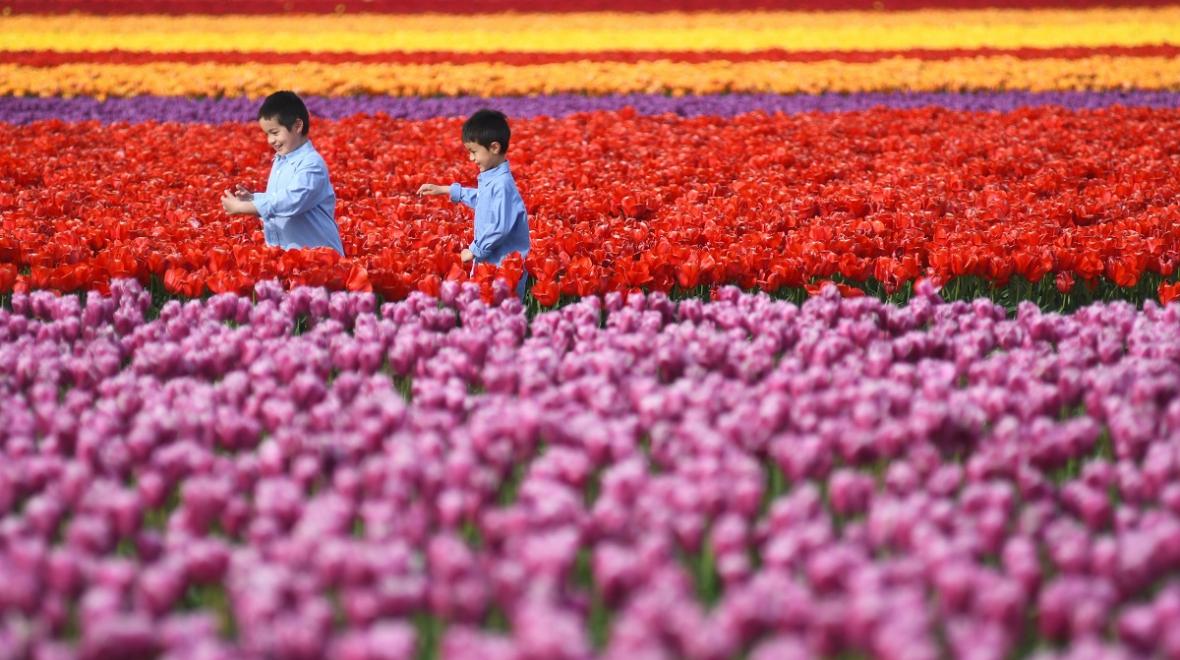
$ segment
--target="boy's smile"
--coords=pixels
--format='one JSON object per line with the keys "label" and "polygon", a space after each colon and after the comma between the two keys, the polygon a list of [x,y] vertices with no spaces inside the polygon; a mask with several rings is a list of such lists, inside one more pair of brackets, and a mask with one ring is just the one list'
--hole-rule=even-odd
{"label": "boy's smile", "polygon": [[264,118],[259,118],[259,125],[266,135],[268,144],[280,155],[287,155],[300,147],[307,141],[307,137],[301,133],[302,121],[297,119],[291,130],[282,125],[274,118]]}
{"label": "boy's smile", "polygon": [[501,151],[501,145],[497,142],[492,142],[488,148],[475,142],[464,142],[464,146],[469,153],[470,160],[479,166],[481,172],[492,169],[504,162],[505,157]]}

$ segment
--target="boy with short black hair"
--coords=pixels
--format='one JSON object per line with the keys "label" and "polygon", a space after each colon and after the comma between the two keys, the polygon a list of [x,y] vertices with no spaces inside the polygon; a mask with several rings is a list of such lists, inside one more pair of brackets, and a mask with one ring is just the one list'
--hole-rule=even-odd
{"label": "boy with short black hair", "polygon": [[258,123],[276,153],[265,192],[253,193],[239,183],[232,191],[226,190],[221,199],[224,210],[231,214],[260,215],[267,244],[287,249],[319,247],[330,247],[343,257],[344,253],[337,225],[334,218],[336,199],[326,164],[309,140],[310,117],[304,102],[292,91],[279,91],[267,97],[258,111]]}
{"label": "boy with short black hair", "polygon": [[[485,262],[498,265],[509,254],[520,253],[523,258],[529,251],[530,243],[527,213],[506,158],[510,139],[510,129],[505,115],[497,111],[485,109],[476,112],[463,123],[461,139],[471,159],[480,169],[477,188],[466,188],[457,183],[446,186],[425,183],[418,190],[419,195],[449,195],[452,202],[460,202],[474,209],[474,241],[460,253],[463,262]],[[526,277],[521,277],[517,293],[523,297]]]}

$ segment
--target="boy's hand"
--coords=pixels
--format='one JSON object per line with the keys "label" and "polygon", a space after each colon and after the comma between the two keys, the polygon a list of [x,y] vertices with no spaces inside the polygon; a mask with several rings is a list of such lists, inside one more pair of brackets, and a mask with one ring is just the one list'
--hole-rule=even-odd
{"label": "boy's hand", "polygon": [[474,254],[468,249],[466,248],[462,250],[460,257],[463,263],[468,263],[474,259]]}
{"label": "boy's hand", "polygon": [[230,214],[242,214],[249,213],[249,209],[250,201],[242,199],[233,192],[227,189],[224,192],[221,198],[221,202],[225,211]]}
{"label": "boy's hand", "polygon": [[424,184],[418,189],[417,193],[419,196],[436,195],[449,195],[450,191],[449,187],[432,184]]}
{"label": "boy's hand", "polygon": [[253,197],[253,193],[241,184],[236,184],[233,193],[236,198],[241,201],[252,201]]}

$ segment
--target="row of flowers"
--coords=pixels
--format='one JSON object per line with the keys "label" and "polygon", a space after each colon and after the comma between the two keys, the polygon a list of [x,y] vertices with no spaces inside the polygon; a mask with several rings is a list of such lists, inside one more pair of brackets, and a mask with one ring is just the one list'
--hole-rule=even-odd
{"label": "row of flowers", "polygon": [[97,51],[0,51],[0,63],[46,67],[77,63],[134,65],[166,62],[239,64],[255,62],[274,64],[286,64],[310,61],[329,63],[459,64],[485,62],[519,65],[571,62],[636,62],[656,60],[697,63],[727,61],[813,62],[826,60],[863,63],[896,58],[936,60],[990,56],[1007,56],[1022,59],[1079,59],[1103,55],[1135,57],[1175,57],[1180,55],[1180,46],[1169,44],[1156,45],[1025,48],[952,48],[946,49],[912,48],[901,50],[820,50],[806,51],[778,49],[747,51],[703,50],[603,50],[584,52],[520,52],[388,51],[368,53],[344,52],[205,51],[153,52],[121,50]]}
{"label": "row of flowers", "polygon": [[1113,57],[1102,55],[1077,59],[1020,59],[1009,55],[932,61],[897,58],[868,63],[747,61],[677,62],[660,60],[634,62],[572,62],[516,66],[495,62],[464,64],[374,64],[305,62],[294,64],[194,64],[171,62],[131,65],[75,63],[49,67],[0,64],[0,95],[119,97],[144,95],[261,98],[276,89],[289,88],[311,95],[481,96],[574,93],[595,95],[629,93],[670,94],[762,93],[803,94],[909,91],[918,92],[963,91],[1180,90],[1180,57]]}
{"label": "row of flowers", "polygon": [[[544,306],[568,296],[642,288],[664,291],[728,284],[773,291],[829,279],[878,282],[890,293],[923,276],[943,282],[967,276],[1002,286],[1015,276],[1034,282],[1051,279],[1062,292],[1104,280],[1120,287],[1137,287],[1145,276],[1171,278],[1180,255],[1180,113],[1173,109],[1113,109],[1077,112],[1047,106],[1004,114],[882,109],[856,113],[684,118],[639,116],[632,110],[516,120],[510,160],[529,210],[533,246],[525,265],[534,280],[533,295]],[[102,288],[114,277],[158,278],[173,293],[248,291],[254,282],[277,277],[288,283],[368,290],[396,300],[417,289],[436,293],[442,279],[466,279],[457,254],[471,237],[471,215],[461,207],[412,194],[423,181],[472,181],[475,175],[458,145],[459,119],[406,121],[379,116],[312,122],[312,139],[328,161],[339,200],[337,210],[347,260],[327,250],[282,251],[264,246],[257,219],[225,216],[216,203],[219,192],[236,184],[263,187],[270,159],[256,126],[79,124],[67,131],[54,122],[0,128],[0,161],[9,175],[0,184],[0,290]],[[483,265],[475,276],[489,287],[494,271]],[[514,260],[505,274],[515,282],[522,265]]]}
{"label": "row of flowers", "polygon": [[221,0],[5,0],[4,15],[85,13],[90,14],[166,14],[175,15],[280,14],[439,13],[454,15],[503,12],[547,12],[554,13],[600,11],[639,12],[693,11],[722,11],[731,12],[774,9],[806,11],[870,10],[880,15],[883,10],[972,9],[1051,7],[1079,9],[1090,7],[1133,6],[1168,6],[1173,0],[474,0],[255,0],[247,4],[226,3]]}
{"label": "row of flowers", "polygon": [[255,51],[294,52],[313,51],[369,53],[394,51],[463,52],[596,52],[604,50],[729,51],[743,52],[780,49],[796,51],[1086,47],[1162,45],[1180,45],[1180,7],[1068,11],[1040,10],[1003,11],[829,12],[757,12],[525,14],[497,13],[459,19],[443,14],[328,16],[309,21],[299,16],[13,16],[4,19],[0,49],[8,51],[47,50],[69,52],[122,50],[156,52]]}
{"label": "row of flowers", "polygon": [[881,658],[1174,657],[1180,650],[1180,460],[1173,437],[1180,431],[1180,306],[1093,305],[1067,317],[1023,306],[1014,319],[989,301],[943,303],[927,285],[905,308],[870,299],[841,300],[832,288],[800,307],[724,288],[713,302],[672,302],[662,295],[595,298],[528,320],[515,297],[489,307],[474,288],[448,283],[438,300],[421,295],[379,306],[373,296],[259,283],[251,300],[231,295],[166,305],[149,321],[150,294],[123,280],[104,296],[17,295],[0,317],[0,420],[0,507],[7,512],[0,534],[0,646],[19,657],[332,658],[444,657],[517,658],[657,657],[778,659],[864,655]]}
{"label": "row of flowers", "polygon": [[[860,111],[881,107],[900,109],[938,107],[960,111],[995,111],[1008,112],[1032,106],[1059,106],[1073,110],[1106,108],[1113,105],[1162,108],[1180,108],[1180,92],[1135,90],[1098,92],[884,93],[795,95],[751,94],[688,95],[615,94],[596,96],[569,94],[522,96],[396,97],[386,96],[304,97],[312,115],[318,119],[336,119],[381,113],[396,118],[417,120],[441,117],[468,116],[480,108],[493,107],[516,119],[540,116],[563,117],[577,113],[631,109],[640,114],[727,117],[754,112],[781,113]],[[105,123],[151,121],[214,124],[252,121],[257,114],[258,100],[241,97],[212,99],[205,98],[138,96],[100,100],[88,97],[0,97],[0,123],[21,124],[49,120],[72,122],[95,120]]]}

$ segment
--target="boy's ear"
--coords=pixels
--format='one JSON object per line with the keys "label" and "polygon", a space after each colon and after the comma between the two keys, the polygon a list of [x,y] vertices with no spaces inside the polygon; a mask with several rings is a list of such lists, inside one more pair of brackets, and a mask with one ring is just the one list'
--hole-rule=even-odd
{"label": "boy's ear", "polygon": [[296,118],[292,124],[291,133],[304,134],[304,121],[300,118]]}
{"label": "boy's ear", "polygon": [[492,154],[500,154],[502,151],[502,145],[497,141],[493,141],[489,144],[488,149]]}

